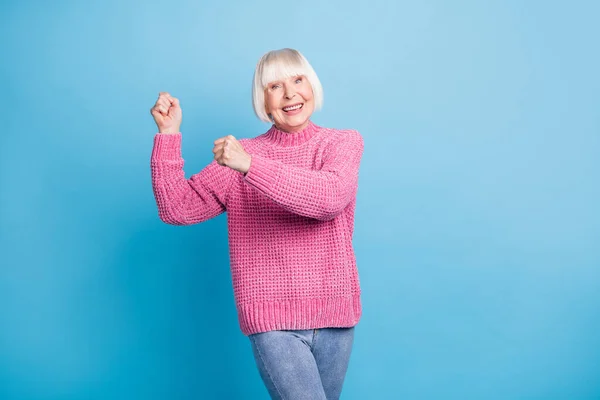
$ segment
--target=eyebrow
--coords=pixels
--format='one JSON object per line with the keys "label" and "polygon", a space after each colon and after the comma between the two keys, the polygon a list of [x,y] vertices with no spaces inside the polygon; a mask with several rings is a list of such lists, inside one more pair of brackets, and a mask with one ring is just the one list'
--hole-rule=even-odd
{"label": "eyebrow", "polygon": [[[283,80],[277,80],[275,81],[269,82],[267,85],[267,87],[270,87],[276,84],[284,83],[283,82]],[[295,80],[301,78],[305,77],[304,76],[303,74],[299,74],[299,75],[292,76],[285,79],[293,78]]]}

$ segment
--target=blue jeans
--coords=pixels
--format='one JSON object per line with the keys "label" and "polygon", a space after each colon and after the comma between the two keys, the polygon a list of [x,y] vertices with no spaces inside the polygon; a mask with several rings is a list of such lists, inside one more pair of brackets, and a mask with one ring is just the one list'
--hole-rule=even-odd
{"label": "blue jeans", "polygon": [[348,365],[354,337],[354,327],[349,328],[323,328],[304,330],[278,330],[248,335],[255,359],[261,377],[272,399],[291,400],[335,400],[339,399]]}

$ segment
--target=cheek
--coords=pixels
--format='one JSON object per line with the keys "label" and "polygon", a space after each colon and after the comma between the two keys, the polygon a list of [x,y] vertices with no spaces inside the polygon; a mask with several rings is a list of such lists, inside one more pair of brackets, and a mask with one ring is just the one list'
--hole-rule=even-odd
{"label": "cheek", "polygon": [[274,96],[271,94],[265,94],[265,104],[267,109],[270,110],[276,108],[276,102]]}
{"label": "cheek", "polygon": [[303,98],[307,100],[312,100],[313,98],[313,93],[312,88],[309,84],[308,86],[303,88],[301,92]]}

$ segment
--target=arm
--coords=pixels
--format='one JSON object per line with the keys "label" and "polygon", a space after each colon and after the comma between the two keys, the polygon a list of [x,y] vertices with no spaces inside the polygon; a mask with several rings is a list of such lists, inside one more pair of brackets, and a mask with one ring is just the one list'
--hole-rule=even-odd
{"label": "arm", "polygon": [[304,216],[324,221],[332,219],[342,212],[354,198],[357,192],[359,166],[364,148],[363,140],[359,132],[350,130],[343,132],[326,156],[321,170],[312,170],[288,165],[281,162],[253,155],[250,167],[244,176],[244,181],[263,193],[289,211]]}
{"label": "arm", "polygon": [[220,165],[214,160],[187,181],[183,169],[184,161],[181,156],[181,134],[159,134],[155,134],[153,151],[151,157],[152,184],[160,218],[163,222],[174,225],[188,225],[202,222],[217,216],[226,211],[226,201],[229,187],[234,171],[227,167]]}

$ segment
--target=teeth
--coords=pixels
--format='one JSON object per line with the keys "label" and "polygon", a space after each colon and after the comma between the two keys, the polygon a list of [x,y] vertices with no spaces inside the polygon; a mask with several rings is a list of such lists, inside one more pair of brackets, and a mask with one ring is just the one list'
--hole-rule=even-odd
{"label": "teeth", "polygon": [[298,109],[303,106],[301,105],[303,104],[301,104],[291,107],[286,107],[282,110],[286,111],[289,111]]}

